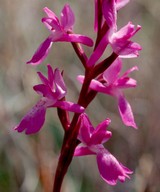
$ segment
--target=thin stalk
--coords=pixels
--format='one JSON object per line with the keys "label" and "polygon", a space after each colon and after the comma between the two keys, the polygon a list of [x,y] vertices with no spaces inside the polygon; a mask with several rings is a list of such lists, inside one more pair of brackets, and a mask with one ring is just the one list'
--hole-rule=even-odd
{"label": "thin stalk", "polygon": [[117,54],[113,52],[110,56],[98,64],[94,67],[91,73],[92,73],[92,79],[97,77],[98,75],[102,74],[105,70],[109,68],[112,63],[117,59],[118,55]]}
{"label": "thin stalk", "polygon": [[79,44],[81,43],[72,43],[72,45],[78,57],[85,68],[86,70],[87,68],[87,64],[86,66],[88,59],[81,45]]}
{"label": "thin stalk", "polygon": [[[60,156],[59,158],[58,165],[56,171],[53,189],[53,192],[60,192],[62,182],[70,164],[72,160],[74,153],[74,151],[79,142],[77,139],[78,134],[79,130],[79,127],[77,123],[80,115],[81,114],[75,113],[70,126],[68,130],[66,130],[64,138]],[[79,105],[84,106],[85,104],[85,96],[87,95],[89,87],[91,81],[91,77],[89,75],[87,71],[84,82],[85,81],[82,87],[79,98],[78,103]]]}
{"label": "thin stalk", "polygon": [[[78,143],[77,137],[78,133],[78,130],[76,128],[77,123],[79,115],[80,114],[75,114],[75,115],[72,121],[71,126],[71,127],[75,127],[75,130],[77,131],[71,132],[69,131],[65,133],[65,135],[62,147],[61,154],[59,159],[57,168],[54,183],[53,192],[60,192],[61,188],[62,182],[66,173],[71,162],[73,157],[74,151]],[[73,131],[73,128],[72,129]]]}

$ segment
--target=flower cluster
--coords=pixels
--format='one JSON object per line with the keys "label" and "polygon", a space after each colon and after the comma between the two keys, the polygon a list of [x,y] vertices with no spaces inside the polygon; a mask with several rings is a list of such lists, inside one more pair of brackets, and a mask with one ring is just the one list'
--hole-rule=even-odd
{"label": "flower cluster", "polygon": [[[98,167],[101,176],[109,185],[115,185],[119,179],[122,183],[133,172],[117,161],[118,160],[102,145],[111,138],[112,133],[105,128],[109,126],[111,120],[108,118],[102,121],[95,129],[85,111],[87,107],[98,93],[103,93],[112,96],[117,100],[119,113],[122,120],[125,125],[137,128],[131,107],[124,94],[122,89],[133,88],[137,85],[136,80],[129,77],[130,73],[138,69],[137,65],[129,69],[125,73],[121,74],[123,67],[123,58],[133,58],[138,56],[141,49],[141,46],[137,43],[132,41],[131,39],[141,28],[138,24],[137,27],[130,22],[120,29],[118,31],[117,20],[117,12],[129,2],[129,0],[95,0],[95,17],[94,28],[97,35],[95,42],[90,38],[73,32],[73,27],[75,20],[74,14],[69,5],[67,3],[62,10],[60,20],[49,8],[45,7],[44,12],[48,15],[41,20],[49,30],[50,34],[41,44],[33,56],[27,63],[34,65],[40,64],[47,56],[53,43],[58,42],[68,42],[72,43],[74,50],[81,61],[85,69],[85,75],[78,75],[77,79],[82,85],[77,104],[67,101],[66,100],[67,88],[63,79],[63,73],[57,68],[53,70],[50,64],[48,67],[48,77],[46,77],[40,72],[37,73],[42,83],[33,87],[34,89],[41,97],[35,106],[23,117],[21,121],[14,129],[20,132],[25,131],[26,134],[32,134],[38,132],[44,124],[46,112],[47,108],[57,108],[59,118],[65,132],[65,136],[56,175],[55,181],[59,182],[54,184],[54,191],[58,192],[61,181],[57,181],[56,178],[61,178],[59,174],[65,175],[66,167],[63,173],[63,165],[68,167],[73,156],[79,156],[92,154],[96,155]],[[94,46],[93,52],[88,58],[81,45]],[[112,49],[112,54],[103,60],[101,55],[105,56],[105,50],[109,45]],[[70,122],[69,111],[74,113],[72,120]],[[68,162],[65,161],[67,156]]]}

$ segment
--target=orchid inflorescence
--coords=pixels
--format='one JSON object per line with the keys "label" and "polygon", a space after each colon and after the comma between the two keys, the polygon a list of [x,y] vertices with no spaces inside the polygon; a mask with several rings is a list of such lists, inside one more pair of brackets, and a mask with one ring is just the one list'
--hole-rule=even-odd
{"label": "orchid inflorescence", "polygon": [[[66,100],[67,89],[63,77],[63,73],[57,68],[53,70],[50,64],[47,65],[48,71],[48,77],[44,76],[41,72],[37,72],[42,83],[34,86],[34,90],[42,97],[31,110],[23,117],[21,121],[14,129],[20,132],[25,131],[26,134],[33,134],[38,132],[42,127],[45,121],[45,116],[47,108],[57,108],[59,118],[65,133],[62,147],[56,172],[55,177],[54,187],[53,191],[60,191],[63,178],[72,160],[73,156],[96,155],[98,168],[102,179],[111,185],[115,185],[119,179],[122,183],[132,172],[118,161],[103,145],[106,142],[111,138],[112,133],[106,129],[112,121],[108,118],[103,121],[95,128],[93,126],[85,110],[99,92],[112,96],[117,100],[119,113],[122,120],[125,125],[137,128],[131,107],[124,95],[123,89],[136,87],[136,80],[129,77],[130,73],[139,69],[136,65],[122,74],[121,73],[123,67],[122,58],[133,58],[138,56],[141,46],[137,43],[130,40],[141,28],[138,24],[137,28],[130,22],[118,30],[117,23],[117,12],[127,4],[130,0],[95,0],[95,18],[94,27],[97,37],[95,41],[88,37],[83,35],[74,33],[73,28],[75,21],[74,13],[67,3],[62,10],[60,20],[49,8],[45,7],[44,12],[48,15],[41,20],[49,30],[50,34],[41,44],[31,59],[26,64],[36,65],[40,64],[48,55],[52,45],[57,42],[70,42],[74,49],[83,66],[85,71],[84,75],[78,75],[77,79],[82,85],[77,104]],[[82,45],[94,46],[93,53],[88,57],[83,49]],[[112,49],[112,54],[104,59],[105,50],[109,45]],[[74,113],[72,120],[70,120],[69,111]]]}

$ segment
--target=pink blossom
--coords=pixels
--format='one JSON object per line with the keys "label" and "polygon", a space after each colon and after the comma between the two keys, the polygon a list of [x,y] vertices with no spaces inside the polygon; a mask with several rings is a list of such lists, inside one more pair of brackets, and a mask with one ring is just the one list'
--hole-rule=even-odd
{"label": "pink blossom", "polygon": [[[98,80],[94,79],[91,81],[90,88],[96,91],[114,96],[118,101],[118,107],[120,115],[124,124],[128,126],[133,126],[131,127],[137,128],[136,123],[135,124],[133,113],[131,107],[129,103],[126,99],[122,91],[122,89],[131,88],[133,88],[137,85],[136,80],[132,79],[133,78],[128,77],[128,74],[135,70],[138,70],[137,66],[133,67],[125,72],[122,76],[120,76],[120,72],[122,68],[122,63],[120,58],[118,58],[103,74]],[[83,84],[84,76],[78,76],[78,80]]]}
{"label": "pink blossom", "polygon": [[[119,57],[126,58],[131,58],[139,56],[139,51],[141,50],[141,46],[137,43],[130,40],[141,28],[141,26],[137,24],[137,27],[130,22],[119,30],[117,30],[117,10],[121,8],[127,4],[129,0],[116,0],[118,1],[112,0],[103,0],[102,5],[102,9],[103,15],[107,24],[109,28],[106,33],[102,38],[98,45],[90,57],[87,64],[88,66],[92,66],[96,64],[96,63],[102,55],[108,45],[111,45],[113,52],[115,52]],[[96,24],[99,21],[95,21]]]}
{"label": "pink blossom", "polygon": [[108,150],[104,148],[103,143],[107,141],[108,141],[111,136],[111,132],[106,129],[110,123],[110,119],[107,119],[101,123],[94,129],[87,115],[85,114],[81,114],[79,118],[79,125],[80,127],[78,139],[82,142],[75,150],[74,156],[95,155],[96,155],[98,168],[101,176],[103,180],[105,180],[108,184],[112,185],[116,185],[118,179],[119,180],[124,183],[125,179],[130,177],[127,175],[133,173],[127,168],[120,163],[118,161]]}
{"label": "pink blossom", "polygon": [[[106,21],[109,27],[109,30],[106,35],[107,40],[105,41],[111,45],[114,52],[121,57],[132,58],[132,57],[136,57],[140,54],[137,52],[141,50],[141,46],[137,43],[131,41],[130,38],[134,36],[141,28],[142,27],[138,25],[136,29],[135,30],[135,26],[130,22],[118,31],[117,30],[117,10],[119,9],[128,3],[128,1],[126,0],[116,0],[118,1],[113,0],[109,1],[107,0],[103,0],[102,9],[103,14]],[[103,43],[104,39],[103,41],[100,43]]]}
{"label": "pink blossom", "polygon": [[134,36],[141,28],[142,27],[138,25],[137,28],[130,22],[128,24],[119,30],[120,31],[114,32],[112,29],[108,34],[108,40],[110,44],[111,45],[114,52],[122,58],[131,58],[139,56],[139,51],[141,50],[141,46],[138,43],[134,42],[133,42],[129,39]]}
{"label": "pink blossom", "polygon": [[57,69],[56,68],[53,72],[52,66],[48,65],[48,78],[46,78],[41,72],[37,72],[42,82],[42,84],[37,85],[33,87],[36,92],[41,95],[42,98],[38,101],[36,105],[32,107],[32,109],[23,117],[21,121],[14,129],[18,131],[19,132],[25,131],[26,134],[30,134],[35,133],[39,131],[43,125],[45,121],[45,117],[46,111],[47,108],[56,107],[66,110],[78,113],[84,112],[84,108],[78,105],[71,102],[65,101],[63,101],[64,96],[65,97],[67,90],[62,76],[59,70]]}
{"label": "pink blossom", "polygon": [[35,65],[39,64],[46,58],[53,43],[54,42],[62,42],[60,41],[67,42],[72,42],[81,43],[88,46],[93,46],[93,40],[88,37],[78,34],[74,34],[73,31],[73,26],[75,21],[74,14],[69,5],[65,5],[62,11],[61,10],[61,14],[60,21],[58,18],[51,10],[46,7],[45,6],[44,11],[47,15],[47,17],[43,18],[42,21],[49,30],[51,33],[40,45],[39,47],[33,56],[32,59],[27,62],[29,64]]}

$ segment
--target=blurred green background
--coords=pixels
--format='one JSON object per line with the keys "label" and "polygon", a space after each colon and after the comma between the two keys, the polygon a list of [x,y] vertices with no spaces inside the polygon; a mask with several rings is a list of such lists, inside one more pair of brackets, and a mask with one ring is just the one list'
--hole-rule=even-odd
{"label": "blurred green background", "polygon": [[[48,58],[40,66],[36,67],[26,65],[25,62],[30,59],[37,47],[49,33],[40,21],[44,14],[42,9],[46,6],[53,10],[59,15],[63,6],[67,1],[75,12],[76,22],[74,31],[95,38],[95,34],[93,30],[94,17],[93,14],[94,9],[93,0],[79,0],[75,1],[53,0],[0,0],[0,192],[50,192],[52,189],[53,178],[63,137],[63,132],[56,113],[56,109],[50,109],[47,111],[46,122],[42,130],[37,134],[32,136],[28,136],[14,132],[12,128],[18,123],[23,116],[39,98],[32,88],[36,84],[40,82],[36,73],[39,70],[46,73],[46,64],[49,63],[54,66],[64,70],[64,78],[68,88],[67,98],[71,101],[76,102],[80,87],[79,83],[75,79],[78,74],[83,74],[83,69],[70,44],[68,43],[57,43],[53,46]],[[140,54],[140,58],[124,60],[124,70],[135,65],[139,66],[139,71],[131,75],[138,80],[138,87],[130,90],[126,90],[125,94],[132,106],[139,129],[135,130],[124,126],[120,119],[115,101],[110,97],[99,94],[87,111],[90,116],[92,121],[95,126],[106,117],[110,117],[112,122],[109,128],[113,133],[113,137],[106,144],[106,148],[119,160],[125,165],[135,172],[125,183],[118,183],[117,186],[112,187],[108,185],[100,178],[96,163],[95,156],[75,158],[74,159],[64,180],[62,192],[152,192],[160,192],[160,82],[160,0],[131,0],[130,4],[120,10],[118,20],[119,27],[123,26],[129,21],[142,25],[142,30],[133,38],[142,45],[143,49]],[[85,47],[86,53],[89,55],[93,49]]]}

